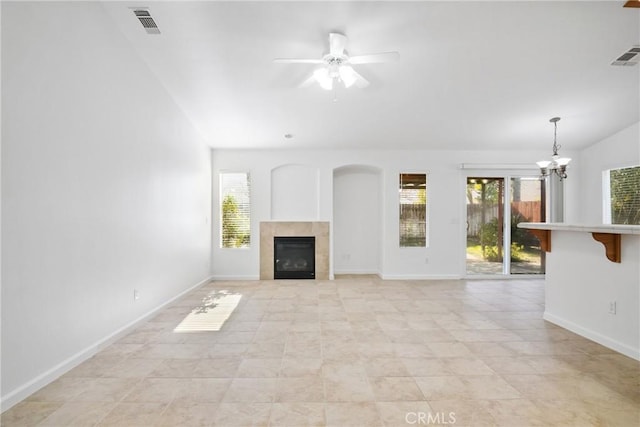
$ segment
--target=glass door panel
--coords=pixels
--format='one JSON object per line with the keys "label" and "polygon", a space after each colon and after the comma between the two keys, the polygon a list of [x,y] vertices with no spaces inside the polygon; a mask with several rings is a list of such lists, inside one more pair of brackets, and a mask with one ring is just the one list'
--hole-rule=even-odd
{"label": "glass door panel", "polygon": [[467,236],[466,259],[466,271],[468,275],[497,274],[505,274],[505,268],[503,260],[504,251],[503,244],[504,238],[503,234],[504,212],[504,178],[468,177],[466,186],[467,206]]}
{"label": "glass door panel", "polygon": [[529,230],[517,228],[518,222],[545,222],[544,214],[545,210],[544,201],[544,186],[542,181],[534,177],[512,177],[510,181],[510,235],[511,239],[510,250],[510,274],[545,274],[545,253],[541,250],[539,241]]}

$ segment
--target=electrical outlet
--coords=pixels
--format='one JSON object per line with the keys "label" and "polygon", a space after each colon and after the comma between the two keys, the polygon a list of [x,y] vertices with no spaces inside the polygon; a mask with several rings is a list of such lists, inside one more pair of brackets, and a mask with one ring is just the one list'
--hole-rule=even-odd
{"label": "electrical outlet", "polygon": [[133,295],[134,301],[137,301],[139,298],[139,291],[136,289],[134,289]]}
{"label": "electrical outlet", "polygon": [[615,315],[617,311],[617,302],[615,301],[610,301],[609,304],[609,314]]}

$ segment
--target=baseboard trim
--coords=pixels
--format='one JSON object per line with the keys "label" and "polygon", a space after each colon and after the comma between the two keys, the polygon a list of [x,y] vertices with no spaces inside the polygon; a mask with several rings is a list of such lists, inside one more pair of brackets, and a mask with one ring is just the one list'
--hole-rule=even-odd
{"label": "baseboard trim", "polygon": [[552,323],[593,341],[606,347],[632,358],[636,360],[640,360],[640,349],[632,347],[587,328],[585,328],[575,323],[561,317],[552,314],[545,311],[543,315],[544,319]]}
{"label": "baseboard trim", "polygon": [[47,371],[8,393],[0,398],[0,407],[2,412],[9,409],[43,387],[49,384],[61,376],[96,354],[130,332],[142,323],[152,317],[159,311],[191,291],[211,281],[211,276],[188,288],[167,301],[110,334],[51,368]]}
{"label": "baseboard trim", "polygon": [[334,275],[377,275],[379,276],[380,274],[378,270],[334,270]]}
{"label": "baseboard trim", "polygon": [[212,275],[210,280],[219,281],[256,281],[260,280],[260,279],[259,275]]}
{"label": "baseboard trim", "polygon": [[422,275],[418,274],[414,275],[392,274],[380,274],[381,279],[386,280],[459,280],[463,277],[459,275],[427,275],[429,274]]}

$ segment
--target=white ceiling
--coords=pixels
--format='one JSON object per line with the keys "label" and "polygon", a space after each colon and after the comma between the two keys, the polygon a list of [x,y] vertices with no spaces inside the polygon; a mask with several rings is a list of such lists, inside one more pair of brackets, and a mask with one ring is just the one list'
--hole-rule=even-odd
{"label": "white ceiling", "polygon": [[[640,9],[622,8],[624,1],[586,2],[268,2],[138,2],[104,2],[105,9],[168,92],[214,148],[364,148],[449,149],[551,149],[553,128],[548,119],[559,115],[558,142],[570,150],[584,148],[639,120],[640,67],[613,67],[609,63],[633,45],[640,45]],[[320,58],[328,49],[328,32],[339,31],[349,36],[349,55],[398,50],[399,62],[355,66],[372,83],[367,89],[338,89],[335,103],[332,94],[315,85],[303,89],[297,86],[314,71],[314,65],[273,63],[275,57]],[[162,34],[148,36],[129,8],[134,6],[148,6]]]}

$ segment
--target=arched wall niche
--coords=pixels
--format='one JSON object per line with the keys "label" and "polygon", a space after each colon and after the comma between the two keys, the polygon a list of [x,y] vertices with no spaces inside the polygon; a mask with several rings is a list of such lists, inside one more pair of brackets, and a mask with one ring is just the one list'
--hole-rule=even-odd
{"label": "arched wall niche", "polygon": [[271,169],[271,221],[304,221],[317,220],[319,216],[319,168],[300,164],[287,164]]}
{"label": "arched wall niche", "polygon": [[334,169],[333,174],[333,258],[334,274],[380,274],[381,269],[382,233],[382,169],[374,166],[354,164],[342,166]]}

